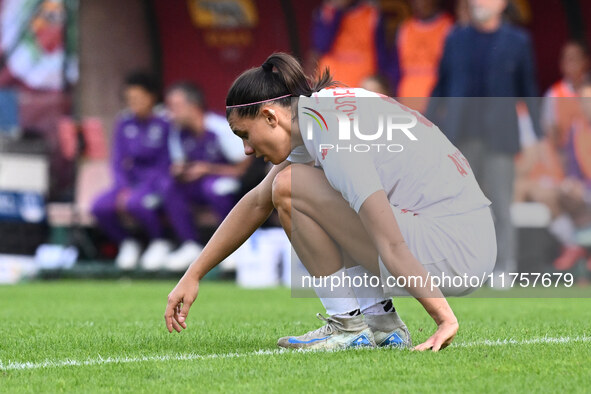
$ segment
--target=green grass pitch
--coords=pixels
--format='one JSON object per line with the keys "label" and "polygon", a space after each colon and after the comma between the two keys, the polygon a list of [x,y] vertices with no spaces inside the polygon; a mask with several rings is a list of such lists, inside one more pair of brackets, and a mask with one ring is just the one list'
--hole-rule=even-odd
{"label": "green grass pitch", "polygon": [[[0,392],[284,392],[586,392],[591,382],[591,300],[586,298],[477,298],[449,299],[460,322],[460,331],[453,346],[439,353],[384,349],[353,350],[334,352],[308,352],[278,351],[275,344],[278,337],[288,334],[299,334],[319,326],[314,313],[322,311],[319,301],[312,299],[292,299],[288,289],[245,290],[228,283],[205,282],[189,316],[187,331],[170,335],[165,329],[163,315],[167,295],[173,286],[173,282],[85,281],[79,282],[55,281],[0,287]],[[414,299],[397,299],[395,305],[411,331],[415,343],[425,340],[433,331],[435,325]]]}

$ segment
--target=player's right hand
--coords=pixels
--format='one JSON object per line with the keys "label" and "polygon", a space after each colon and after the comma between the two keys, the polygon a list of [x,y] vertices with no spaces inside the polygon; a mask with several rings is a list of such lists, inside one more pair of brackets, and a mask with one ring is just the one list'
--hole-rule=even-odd
{"label": "player's right hand", "polygon": [[164,317],[165,317],[166,327],[171,334],[173,330],[180,332],[187,327],[186,321],[190,307],[197,297],[199,289],[199,281],[184,276],[168,296],[168,301]]}
{"label": "player's right hand", "polygon": [[416,346],[414,350],[422,351],[430,349],[436,352],[449,346],[453,340],[458,330],[459,326],[458,321],[454,319],[455,320],[441,322],[438,327],[435,333],[423,343]]}

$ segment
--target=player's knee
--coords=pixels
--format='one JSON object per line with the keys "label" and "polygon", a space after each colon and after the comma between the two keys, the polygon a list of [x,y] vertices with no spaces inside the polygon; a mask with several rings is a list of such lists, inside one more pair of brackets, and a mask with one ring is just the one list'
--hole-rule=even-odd
{"label": "player's knee", "polygon": [[291,202],[291,171],[290,167],[288,167],[275,176],[272,187],[272,199],[274,207],[278,210],[283,210],[288,208]]}

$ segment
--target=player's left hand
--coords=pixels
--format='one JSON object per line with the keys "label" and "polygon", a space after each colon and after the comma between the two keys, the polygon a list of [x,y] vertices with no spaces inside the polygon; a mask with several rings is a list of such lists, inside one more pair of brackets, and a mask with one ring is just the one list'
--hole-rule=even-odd
{"label": "player's left hand", "polygon": [[445,321],[439,324],[437,329],[435,333],[428,339],[423,343],[416,346],[414,350],[422,351],[430,349],[435,352],[445,348],[450,345],[454,338],[459,328],[458,320],[453,320],[451,321]]}

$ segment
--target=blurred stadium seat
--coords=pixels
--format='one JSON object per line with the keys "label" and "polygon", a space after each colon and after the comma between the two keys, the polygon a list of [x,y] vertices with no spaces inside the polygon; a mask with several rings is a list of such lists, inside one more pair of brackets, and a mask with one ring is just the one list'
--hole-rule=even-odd
{"label": "blurred stadium seat", "polygon": [[20,127],[19,123],[18,100],[16,91],[11,89],[0,89],[0,135],[17,136]]}
{"label": "blurred stadium seat", "polygon": [[78,174],[75,189],[75,197],[73,203],[52,203],[48,205],[48,219],[51,226],[65,227],[78,226],[89,226],[93,224],[93,219],[90,212],[92,202],[98,193],[108,188],[111,182],[111,177],[108,160],[86,160],[79,165]]}

